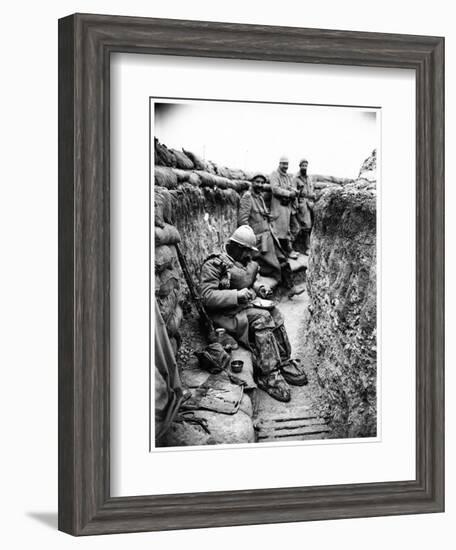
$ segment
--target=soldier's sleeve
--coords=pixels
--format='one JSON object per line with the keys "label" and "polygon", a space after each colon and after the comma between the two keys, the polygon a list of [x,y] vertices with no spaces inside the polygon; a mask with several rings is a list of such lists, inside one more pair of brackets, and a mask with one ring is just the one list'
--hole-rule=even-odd
{"label": "soldier's sleeve", "polygon": [[201,284],[200,286],[201,298],[205,307],[212,309],[222,309],[234,307],[238,305],[237,293],[237,289],[220,289],[219,287],[222,274],[221,266],[212,261],[208,261],[203,264],[201,272]]}
{"label": "soldier's sleeve", "polygon": [[275,196],[279,198],[288,198],[294,194],[294,192],[292,189],[288,189],[280,186],[279,178],[277,173],[273,172],[270,177],[271,192]]}
{"label": "soldier's sleeve", "polygon": [[243,225],[248,225],[250,215],[251,207],[251,196],[250,192],[245,192],[241,199],[238,217],[238,226]]}
{"label": "soldier's sleeve", "polygon": [[315,200],[316,199],[316,195],[315,191],[314,184],[311,178],[309,176],[308,181],[310,198],[311,200]]}

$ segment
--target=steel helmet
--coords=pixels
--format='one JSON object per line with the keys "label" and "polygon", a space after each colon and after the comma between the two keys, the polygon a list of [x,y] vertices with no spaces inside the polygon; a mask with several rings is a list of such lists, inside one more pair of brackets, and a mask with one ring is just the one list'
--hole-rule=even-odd
{"label": "steel helmet", "polygon": [[265,184],[267,182],[267,178],[266,177],[263,173],[259,172],[256,172],[250,179],[250,181],[252,181],[260,177],[264,180]]}
{"label": "steel helmet", "polygon": [[246,248],[250,249],[254,251],[259,251],[256,247],[256,238],[255,234],[250,226],[246,225],[240,225],[234,232],[229,239],[229,241],[234,242]]}

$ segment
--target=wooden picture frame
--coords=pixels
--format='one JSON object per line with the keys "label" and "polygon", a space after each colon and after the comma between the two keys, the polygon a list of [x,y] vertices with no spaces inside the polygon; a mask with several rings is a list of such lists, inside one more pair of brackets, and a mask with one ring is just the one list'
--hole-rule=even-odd
{"label": "wooden picture frame", "polygon": [[[77,14],[59,20],[59,515],[59,529],[73,535],[82,535],[255,524],[387,515],[440,512],[444,509],[444,91],[444,38],[416,36],[126,17]],[[416,480],[409,481],[114,498],[110,497],[110,211],[110,53],[121,52],[380,67],[409,68],[416,73]]]}

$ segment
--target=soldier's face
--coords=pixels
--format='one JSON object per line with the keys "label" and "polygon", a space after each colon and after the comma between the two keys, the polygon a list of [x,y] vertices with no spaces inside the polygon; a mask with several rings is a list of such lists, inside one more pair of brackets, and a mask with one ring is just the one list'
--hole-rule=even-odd
{"label": "soldier's face", "polygon": [[306,162],[302,163],[301,162],[300,169],[303,174],[306,174],[307,173],[308,163]]}
{"label": "soldier's face", "polygon": [[252,184],[254,191],[258,193],[259,192],[262,190],[264,182],[262,182],[264,181],[260,178],[253,180]]}
{"label": "soldier's face", "polygon": [[246,265],[252,260],[252,250],[246,248],[242,248],[241,253],[239,260],[240,263],[245,266]]}
{"label": "soldier's face", "polygon": [[286,173],[287,172],[289,163],[285,161],[283,161],[279,163],[279,169],[282,173]]}

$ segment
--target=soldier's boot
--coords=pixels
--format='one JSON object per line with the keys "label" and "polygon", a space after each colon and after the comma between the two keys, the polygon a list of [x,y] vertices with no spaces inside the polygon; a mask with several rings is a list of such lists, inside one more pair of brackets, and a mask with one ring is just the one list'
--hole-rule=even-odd
{"label": "soldier's boot", "polygon": [[257,380],[258,387],[263,390],[275,399],[284,402],[289,402],[291,398],[290,388],[279,370],[280,364],[280,352],[278,348],[277,343],[270,328],[264,329],[255,329],[255,349],[257,357],[256,363],[258,367]]}
{"label": "soldier's boot", "polygon": [[299,386],[303,386],[308,384],[308,377],[301,364],[301,360],[297,358],[292,360],[291,358],[281,364],[280,369],[284,379],[291,385]]}
{"label": "soldier's boot", "polygon": [[293,280],[293,277],[290,266],[288,262],[282,264],[282,283],[284,287],[288,290],[287,295],[290,300],[295,296],[303,293],[306,289],[305,284],[297,285],[296,286]]}
{"label": "soldier's boot", "polygon": [[291,359],[291,345],[284,325],[280,325],[275,328],[273,332],[279,350],[281,362],[280,369],[284,379],[290,384],[298,386],[308,385],[308,377],[303,367],[302,367],[300,359]]}
{"label": "soldier's boot", "polygon": [[282,283],[285,288],[289,290],[290,290],[294,287],[294,283],[292,274],[290,266],[288,262],[288,261],[281,263],[281,273]]}
{"label": "soldier's boot", "polygon": [[279,370],[275,370],[267,375],[263,375],[258,377],[257,383],[258,387],[267,393],[272,397],[277,400],[283,402],[289,402],[291,399],[291,394],[290,389],[286,381]]}

